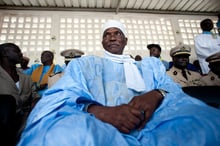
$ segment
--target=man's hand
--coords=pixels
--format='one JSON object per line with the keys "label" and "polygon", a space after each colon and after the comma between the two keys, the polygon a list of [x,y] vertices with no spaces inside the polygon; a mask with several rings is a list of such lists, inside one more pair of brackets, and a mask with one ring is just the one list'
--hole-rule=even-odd
{"label": "man's hand", "polygon": [[152,90],[152,91],[146,93],[142,95],[136,96],[129,102],[129,105],[137,109],[139,109],[139,111],[142,111],[144,115],[144,119],[139,126],[138,129],[142,129],[149,120],[151,116],[161,102],[163,98],[161,94],[157,91],[156,90]]}
{"label": "man's hand", "polygon": [[101,106],[97,105],[90,105],[87,111],[94,114],[96,117],[97,118],[104,122],[106,122],[112,125],[117,128],[120,132],[127,133],[128,133],[132,130],[135,129],[140,126],[140,122],[141,124],[144,119],[144,115],[141,112],[141,111],[132,106],[131,106],[127,104],[123,104],[123,105],[112,107]]}

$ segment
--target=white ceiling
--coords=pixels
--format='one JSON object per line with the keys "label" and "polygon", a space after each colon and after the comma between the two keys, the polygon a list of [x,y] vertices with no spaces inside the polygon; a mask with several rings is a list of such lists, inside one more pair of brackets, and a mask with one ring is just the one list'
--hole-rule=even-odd
{"label": "white ceiling", "polygon": [[220,0],[0,0],[0,9],[7,10],[15,9],[16,10],[53,10],[66,11],[64,10],[71,11],[86,11],[107,12],[112,12],[119,13],[123,12],[144,13],[160,13],[181,14],[214,15],[220,13]]}

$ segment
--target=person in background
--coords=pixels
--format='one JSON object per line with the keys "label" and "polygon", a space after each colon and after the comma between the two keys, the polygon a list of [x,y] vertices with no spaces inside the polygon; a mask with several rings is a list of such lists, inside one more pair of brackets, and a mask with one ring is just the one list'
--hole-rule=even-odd
{"label": "person in background", "polygon": [[161,49],[160,45],[156,44],[148,44],[147,47],[150,52],[149,52],[151,57],[152,56],[153,56],[160,59],[164,65],[167,71],[169,68],[169,62],[166,61],[161,58]]}
{"label": "person in background", "polygon": [[22,53],[19,47],[12,43],[4,43],[0,45],[0,84],[1,82],[0,91],[0,145],[5,146],[14,146],[19,137],[19,132],[21,132],[23,126],[24,126],[26,119],[28,115],[31,110],[31,103],[34,99],[40,97],[37,93],[34,85],[30,77],[30,76],[24,74],[15,66],[20,63],[21,63],[22,59]]}
{"label": "person in background", "polygon": [[217,53],[216,53],[206,58],[206,60],[209,64],[210,71],[209,71],[207,75],[202,77],[201,80],[202,83],[203,81],[204,85],[209,86],[220,86],[220,52],[219,52]]}
{"label": "person in background", "polygon": [[30,60],[31,59],[25,56],[23,56],[23,58],[20,64],[22,66],[20,67],[21,71],[22,71],[26,70],[30,68],[28,65]]}
{"label": "person in background", "polygon": [[28,69],[24,71],[23,72],[28,75],[30,75],[32,80],[35,84],[39,95],[40,95],[41,98],[43,94],[48,88],[48,78],[51,74],[55,74],[59,72],[62,72],[63,70],[61,66],[57,64],[56,65],[53,63],[54,55],[52,51],[50,51],[46,50],[41,53],[41,60],[42,64],[34,64]]}
{"label": "person in background", "polygon": [[201,77],[201,75],[197,72],[192,71],[187,69],[187,65],[189,64],[189,57],[191,53],[191,49],[190,46],[182,44],[179,45],[175,47],[170,50],[170,56],[172,57],[173,65],[167,72],[167,73],[175,82],[179,83],[182,87],[191,86],[199,86],[203,84],[199,81]]}
{"label": "person in background", "polygon": [[[67,49],[69,50],[65,50],[60,53],[62,57],[63,55],[65,62],[65,66],[63,66],[64,71],[66,67],[71,60],[75,58],[75,59],[80,57],[85,54],[83,53],[85,52],[80,51],[82,50],[72,49]],[[55,74],[51,74],[48,79],[48,88],[49,88],[54,84],[61,78],[64,73],[65,72],[59,72]]]}
{"label": "person in background", "polygon": [[134,59],[136,60],[134,61],[141,61],[142,59],[143,58],[139,55],[136,55]]}
{"label": "person in background", "polygon": [[[189,68],[187,65],[187,69],[198,72],[202,75],[202,71],[198,60],[199,59],[194,60],[191,66],[193,67]],[[191,64],[190,62],[189,64]]]}
{"label": "person in background", "polygon": [[68,49],[63,51],[59,54],[62,56],[63,56],[65,61],[63,62],[65,63],[63,67],[62,65],[63,69],[65,69],[69,62],[74,58],[78,58],[82,56],[83,54],[84,56],[84,52],[80,50],[74,49]]}
{"label": "person in background", "polygon": [[188,145],[193,146],[216,145],[220,145],[220,111],[207,105],[200,101],[185,94],[182,90],[179,85],[172,81],[166,74],[165,68],[160,60],[154,57],[146,57],[141,61],[136,61],[128,55],[124,55],[123,52],[128,40],[124,25],[116,20],[109,20],[103,25],[102,36],[102,45],[104,49],[104,57],[94,56],[87,56],[72,60],[68,65],[62,77],[49,89],[46,92],[31,113],[19,143],[18,146],[32,145],[49,146],[60,146],[64,145],[85,146],[153,146]]}
{"label": "person in background", "polygon": [[202,69],[202,74],[204,75],[208,73],[210,69],[209,70],[208,63],[205,59],[209,56],[215,53],[219,52],[220,48],[220,36],[212,33],[211,31],[213,30],[213,21],[210,19],[205,19],[201,21],[200,26],[202,30],[202,34],[200,34],[194,38],[195,46],[195,52],[199,61],[201,69]]}

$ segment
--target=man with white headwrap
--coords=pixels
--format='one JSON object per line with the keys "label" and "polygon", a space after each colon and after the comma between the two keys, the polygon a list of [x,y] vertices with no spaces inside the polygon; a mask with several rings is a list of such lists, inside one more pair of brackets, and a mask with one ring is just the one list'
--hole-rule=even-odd
{"label": "man with white headwrap", "polygon": [[183,93],[180,86],[175,83],[166,74],[165,68],[159,59],[152,57],[145,58],[141,61],[136,62],[128,56],[123,54],[123,50],[127,43],[126,33],[123,24],[114,20],[110,20],[103,26],[103,36],[102,44],[105,50],[105,57],[89,56],[85,56],[71,61],[66,69],[65,73],[59,81],[50,89],[45,94],[35,107],[30,115],[18,145],[21,146],[31,145],[48,146],[60,146],[64,145],[83,146],[159,146],[182,145],[198,146],[205,145],[220,145],[220,111],[209,106]]}

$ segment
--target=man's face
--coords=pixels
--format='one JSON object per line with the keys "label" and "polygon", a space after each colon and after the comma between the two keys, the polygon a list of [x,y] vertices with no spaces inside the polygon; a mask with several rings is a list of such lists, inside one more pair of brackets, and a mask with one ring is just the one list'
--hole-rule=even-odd
{"label": "man's face", "polygon": [[150,56],[153,56],[159,58],[161,53],[159,49],[156,47],[152,47],[150,50]]}
{"label": "man's face", "polygon": [[18,48],[13,48],[15,47],[8,49],[7,48],[6,53],[7,55],[9,60],[14,63],[16,64],[17,63],[21,63],[23,56],[23,55],[20,49]]}
{"label": "man's face", "polygon": [[103,37],[102,44],[104,49],[109,52],[113,54],[122,54],[125,46],[127,45],[127,39],[121,31],[120,29],[116,28],[110,28],[108,29],[104,32]]}
{"label": "man's face", "polygon": [[41,62],[44,64],[48,62],[52,62],[53,60],[53,54],[50,52],[45,51],[45,53],[44,51],[41,55]]}
{"label": "man's face", "polygon": [[189,55],[187,54],[183,54],[181,55],[177,55],[173,57],[173,62],[174,66],[180,69],[185,69],[187,66],[189,62]]}

